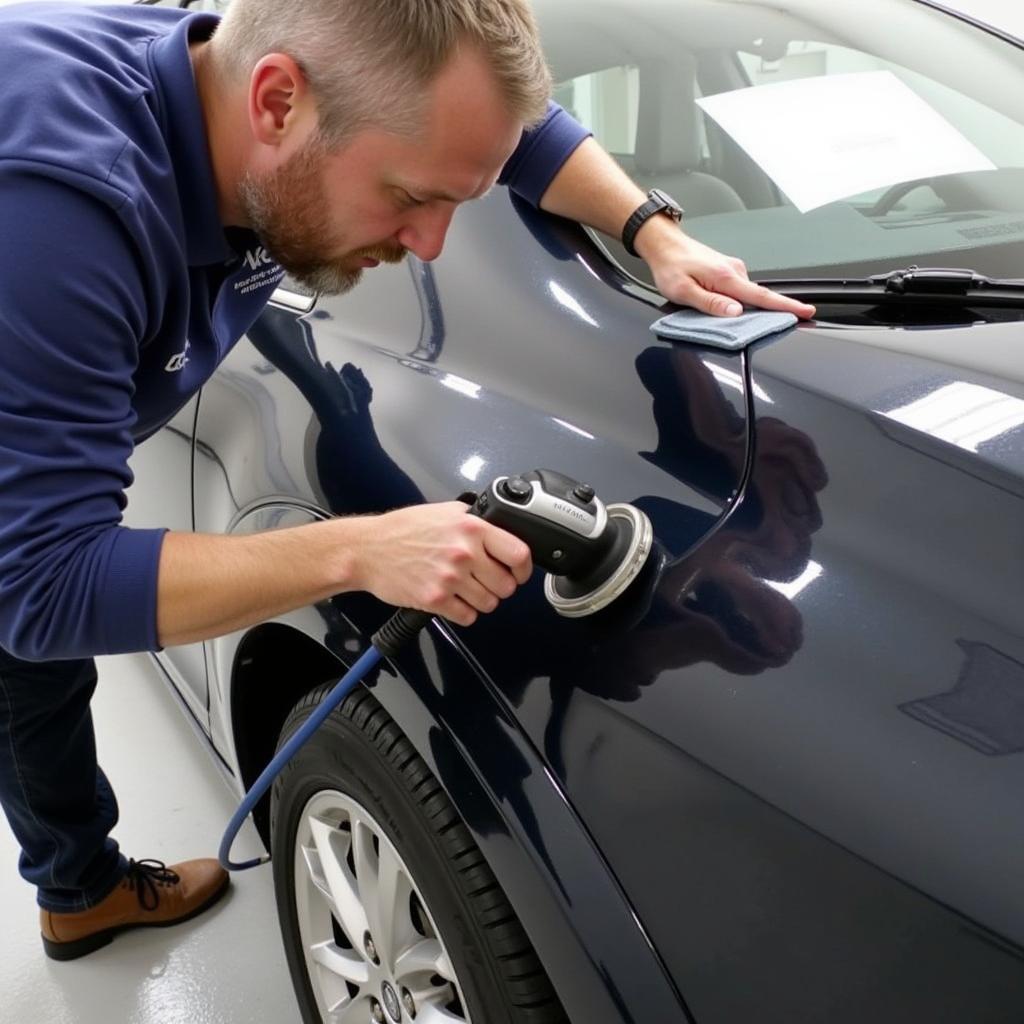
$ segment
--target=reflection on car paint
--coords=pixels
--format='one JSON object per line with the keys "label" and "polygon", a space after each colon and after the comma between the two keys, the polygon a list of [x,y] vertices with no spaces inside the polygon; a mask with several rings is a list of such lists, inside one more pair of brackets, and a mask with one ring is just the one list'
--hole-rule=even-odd
{"label": "reflection on car paint", "polygon": [[[909,403],[887,411],[883,414],[891,419],[972,452],[977,452],[982,445],[996,440],[1018,430],[1024,423],[1024,400],[977,384],[960,381],[942,385],[928,394]],[[1024,430],[1019,435],[1024,440]]]}
{"label": "reflection on car paint", "polygon": [[364,373],[350,362],[336,369],[330,361],[320,363],[315,339],[304,322],[283,314],[264,316],[250,331],[249,337],[256,348],[288,376],[299,389],[311,408],[319,426],[314,448],[317,476],[327,509],[334,514],[364,513],[422,502],[422,494],[384,451],[375,430],[370,412],[373,390]]}
{"label": "reflection on car paint", "polygon": [[956,686],[944,693],[899,705],[901,711],[988,756],[1005,756],[1024,751],[1024,663],[988,644],[960,639],[957,643],[964,653],[964,661]]}
{"label": "reflection on car paint", "polygon": [[548,281],[548,289],[559,304],[569,312],[583,322],[593,327],[600,328],[600,323],[589,314],[578,299],[572,295],[561,285],[556,280]]}
{"label": "reflection on car paint", "polygon": [[418,344],[410,354],[413,359],[429,362],[434,362],[440,357],[445,337],[445,322],[435,274],[431,265],[411,255],[406,258],[422,311],[422,325]]}

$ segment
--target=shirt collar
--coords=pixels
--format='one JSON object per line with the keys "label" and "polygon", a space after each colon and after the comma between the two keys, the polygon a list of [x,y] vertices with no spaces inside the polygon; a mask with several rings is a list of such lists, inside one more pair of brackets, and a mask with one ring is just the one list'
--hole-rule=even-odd
{"label": "shirt collar", "polygon": [[188,47],[190,42],[210,36],[220,18],[207,12],[183,16],[170,33],[159,37],[152,43],[151,56],[157,86],[161,101],[159,114],[164,136],[168,145],[179,195],[186,239],[186,253],[189,265],[200,266],[224,262],[236,254],[227,240],[221,223],[216,189],[203,115]]}

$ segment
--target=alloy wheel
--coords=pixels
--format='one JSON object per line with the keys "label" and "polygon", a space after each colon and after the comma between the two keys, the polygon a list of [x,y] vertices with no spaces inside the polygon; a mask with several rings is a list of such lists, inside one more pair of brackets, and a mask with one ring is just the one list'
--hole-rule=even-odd
{"label": "alloy wheel", "polygon": [[294,850],[295,906],[307,970],[322,1017],[327,1024],[404,1024],[462,1024],[471,1020],[451,960],[415,879],[379,822],[361,804],[337,790],[323,790],[311,797],[301,813]]}

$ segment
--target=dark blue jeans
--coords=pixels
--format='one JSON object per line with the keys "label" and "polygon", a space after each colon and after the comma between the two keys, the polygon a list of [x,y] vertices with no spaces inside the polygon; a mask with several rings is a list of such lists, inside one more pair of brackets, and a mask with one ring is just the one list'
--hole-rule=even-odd
{"label": "dark blue jeans", "polygon": [[38,663],[21,661],[0,649],[0,803],[22,849],[19,865],[21,876],[36,887],[39,906],[58,913],[86,910],[108,896],[123,876],[128,865],[109,833],[118,820],[117,803],[107,779],[97,763],[90,703],[98,676],[92,659]]}

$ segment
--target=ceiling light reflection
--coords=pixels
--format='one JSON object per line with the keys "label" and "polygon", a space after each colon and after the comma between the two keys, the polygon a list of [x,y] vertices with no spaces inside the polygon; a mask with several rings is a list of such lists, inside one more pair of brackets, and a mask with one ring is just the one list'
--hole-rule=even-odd
{"label": "ceiling light reflection", "polygon": [[599,323],[588,314],[578,300],[564,288],[556,282],[550,281],[548,287],[554,298],[566,309],[580,319],[593,326],[600,327]]}
{"label": "ceiling light reflection", "polygon": [[553,421],[566,429],[590,440],[594,440],[595,438],[593,434],[582,429],[566,421],[552,416]]}
{"label": "ceiling light reflection", "polygon": [[822,574],[823,566],[814,561],[809,561],[806,569],[796,580],[784,582],[769,580],[764,581],[769,586],[791,600]]}
{"label": "ceiling light reflection", "polygon": [[460,468],[460,473],[467,479],[473,482],[477,480],[482,469],[486,465],[486,461],[483,457],[476,455],[466,460]]}
{"label": "ceiling light reflection", "polygon": [[957,382],[940,388],[925,397],[908,404],[883,413],[886,417],[972,452],[977,452],[979,446],[1024,424],[1024,401],[989,388],[964,382]]}
{"label": "ceiling light reflection", "polygon": [[[724,386],[732,388],[742,393],[744,392],[744,382],[742,374],[736,371],[729,370],[709,360],[701,360],[704,366],[718,382]],[[773,400],[768,396],[760,386],[755,383],[753,387],[753,392],[756,397],[767,404],[774,404]]]}
{"label": "ceiling light reflection", "polygon": [[481,385],[477,384],[453,374],[449,373],[445,373],[440,379],[440,383],[449,388],[472,398],[479,398],[481,389]]}

